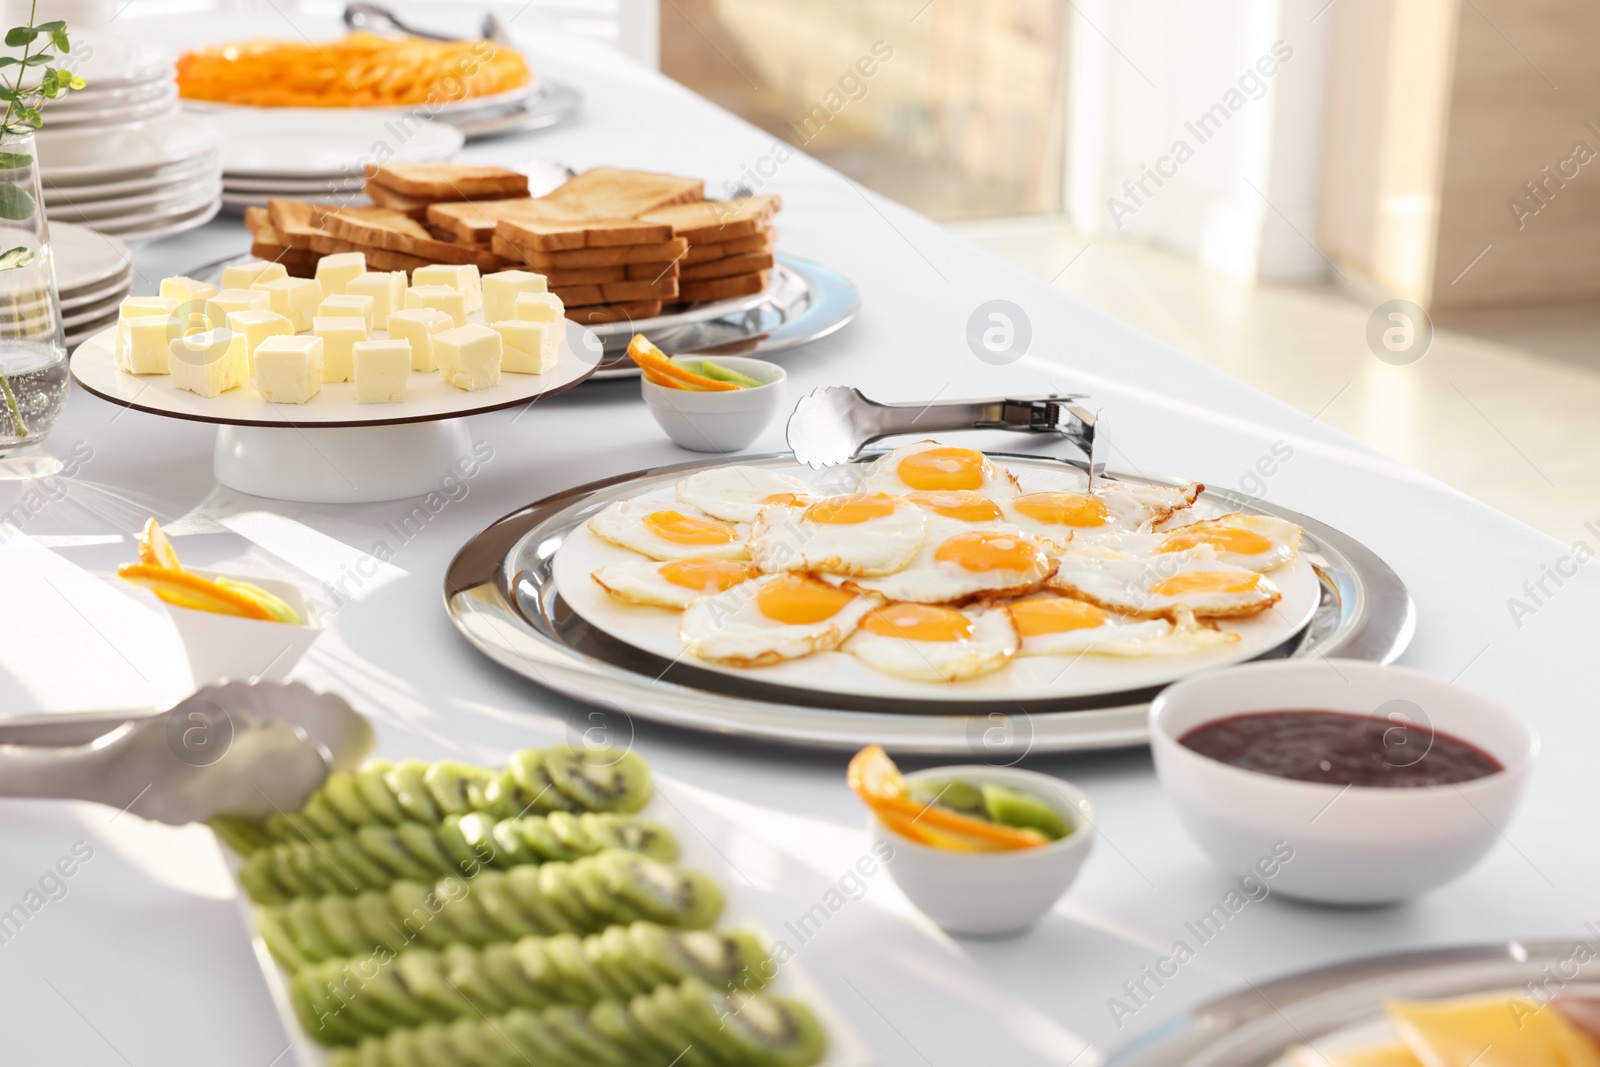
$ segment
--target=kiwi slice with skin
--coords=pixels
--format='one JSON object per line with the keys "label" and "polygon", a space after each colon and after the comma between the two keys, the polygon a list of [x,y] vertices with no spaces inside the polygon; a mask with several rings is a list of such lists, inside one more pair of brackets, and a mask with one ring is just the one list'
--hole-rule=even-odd
{"label": "kiwi slice with skin", "polygon": [[421,1067],[460,1067],[461,1059],[453,1045],[446,1026],[440,1023],[429,1023],[410,1032],[415,1057]]}
{"label": "kiwi slice with skin", "polygon": [[662,1056],[662,1049],[651,1041],[640,1029],[623,1003],[606,999],[588,1008],[587,1019],[588,1025],[634,1058],[631,1062],[641,1064],[666,1063],[666,1058]]}
{"label": "kiwi slice with skin", "polygon": [[515,822],[510,820],[502,820],[493,823],[489,828],[489,836],[495,849],[495,862],[497,866],[509,867],[521,864],[540,862],[541,858],[524,840]]}
{"label": "kiwi slice with skin", "polygon": [[592,858],[606,872],[609,892],[637,908],[645,918],[667,925],[691,928],[708,927],[721,912],[724,901],[721,891],[711,879],[697,871],[662,864],[639,855],[621,851],[607,851]]}
{"label": "kiwi slice with skin", "polygon": [[316,900],[309,898],[299,898],[283,906],[281,913],[286,927],[298,950],[306,959],[318,961],[337,955],[338,951],[322,926]]}
{"label": "kiwi slice with skin", "polygon": [[358,787],[353,773],[346,771],[336,771],[328,775],[320,790],[332,808],[345,823],[354,828],[369,825],[374,821],[374,815],[366,804]]}
{"label": "kiwi slice with skin", "polygon": [[585,940],[586,949],[612,980],[614,984],[625,986],[628,996],[647,991],[663,980],[655,968],[649,965],[646,952],[642,950],[634,934],[639,929],[659,929],[651,924],[639,922],[624,926],[612,926]]}
{"label": "kiwi slice with skin", "polygon": [[453,944],[442,953],[446,982],[458,989],[473,1005],[476,1011],[485,1014],[496,1014],[507,1010],[514,1003],[488,977],[481,964],[480,954],[471,947],[461,944]]}
{"label": "kiwi slice with skin", "polygon": [[544,953],[562,984],[564,995],[561,999],[566,1003],[585,1005],[606,997],[620,995],[621,991],[608,981],[584,949],[581,941],[575,935],[561,935],[547,940],[544,946]]}
{"label": "kiwi slice with skin", "polygon": [[522,865],[505,872],[504,883],[509,901],[529,923],[538,928],[535,932],[546,935],[580,929],[566,915],[554,907],[544,896],[539,872],[544,868],[538,865]]}
{"label": "kiwi slice with skin", "polygon": [[371,978],[365,981],[361,992],[375,1001],[388,1014],[401,1024],[408,1026],[418,1025],[434,1017],[415,997],[397,976],[394,964],[379,967]]}
{"label": "kiwi slice with skin", "polygon": [[634,817],[622,817],[590,813],[580,817],[587,835],[601,848],[619,848],[636,852],[661,862],[675,862],[680,854],[678,843],[674,835],[659,823]]}
{"label": "kiwi slice with skin", "polygon": [[532,935],[539,935],[547,932],[535,919],[530,917],[512,885],[506,879],[498,879],[486,883],[490,890],[485,893],[483,885],[478,888],[479,903],[486,917],[504,936],[514,938]]}
{"label": "kiwi slice with skin", "polygon": [[292,895],[285,891],[274,876],[270,850],[252,855],[239,869],[238,878],[251,900],[258,904],[268,905],[285,903]]}
{"label": "kiwi slice with skin", "polygon": [[672,1012],[674,1020],[680,1028],[699,1040],[708,1053],[715,1058],[729,1064],[763,1063],[762,1059],[754,1056],[726,1031],[724,1013],[726,1005],[719,991],[697,979],[689,978],[676,985],[663,985],[650,995]]}
{"label": "kiwi slice with skin", "polygon": [[528,1058],[532,1062],[544,1067],[587,1067],[571,1048],[560,1041],[543,1022],[543,1013],[517,1009],[501,1017],[497,1024]]}
{"label": "kiwi slice with skin", "polygon": [[476,1019],[464,1018],[448,1025],[449,1040],[459,1059],[455,1062],[472,1067],[525,1067],[526,1060],[521,1051],[502,1033]]}
{"label": "kiwi slice with skin", "polygon": [[508,819],[502,825],[514,828],[526,847],[543,861],[567,861],[578,858],[577,854],[568,848],[554,832],[547,817],[537,816]]}
{"label": "kiwi slice with skin", "polygon": [[982,818],[987,818],[982,791],[977,786],[960,779],[939,779],[912,782],[908,784],[907,792],[911,799],[921,804],[930,804]]}
{"label": "kiwi slice with skin", "polygon": [[325,793],[319,791],[313,794],[297,815],[317,831],[311,837],[327,837],[340,835],[350,832],[351,827],[344,821],[330,803]]}
{"label": "kiwi slice with skin", "polygon": [[351,900],[352,911],[357,924],[373,945],[384,945],[392,951],[398,951],[411,942],[407,929],[396,917],[402,918],[407,914],[395,905],[396,896],[393,885],[388,891],[363,894]]}
{"label": "kiwi slice with skin", "polygon": [[511,799],[518,803],[515,811],[506,811],[506,815],[520,815],[528,812],[545,813],[560,810],[579,810],[579,806],[559,788],[546,767],[543,750],[531,749],[514,753],[508,762],[505,773],[510,775],[515,787]]}
{"label": "kiwi slice with skin", "polygon": [[384,922],[391,930],[388,937],[401,943],[419,942],[439,949],[463,933],[452,920],[453,904],[437,894],[433,887],[416,882],[400,881],[391,885],[385,894],[389,910]]}
{"label": "kiwi slice with skin", "polygon": [[384,884],[397,878],[423,880],[434,876],[432,872],[415,858],[403,845],[397,832],[387,827],[367,826],[355,831],[354,840],[364,854],[389,874]]}
{"label": "kiwi slice with skin", "polygon": [[394,976],[410,997],[421,1007],[432,1015],[452,1018],[474,1012],[473,1004],[445,980],[446,966],[442,954],[432,949],[416,949],[399,954],[393,965]]}
{"label": "kiwi slice with skin", "polygon": [[825,1029],[806,1006],[794,1000],[757,993],[734,992],[713,995],[712,1004],[720,1001],[724,1004],[719,1013],[720,1033],[738,1049],[747,1062],[769,1064],[773,1067],[811,1067],[825,1056],[828,1043]]}
{"label": "kiwi slice with skin", "polygon": [[577,749],[569,745],[557,745],[545,750],[542,760],[545,770],[560,792],[584,809],[594,811],[637,812],[650,799],[651,789],[648,766],[634,752],[614,749]]}
{"label": "kiwi slice with skin", "polygon": [[386,776],[393,765],[382,761],[371,761],[354,775],[355,784],[363,804],[377,822],[392,826],[398,825],[406,820],[407,816],[387,783]]}
{"label": "kiwi slice with skin", "polygon": [[[365,889],[382,887],[394,880],[395,875],[369,855],[355,835],[331,839],[321,846],[328,860],[344,877],[344,893],[353,894]],[[355,888],[351,888],[351,882],[355,882]]]}
{"label": "kiwi slice with skin", "polygon": [[384,781],[394,797],[396,803],[409,819],[426,824],[436,824],[443,816],[423,779],[430,766],[426,762],[415,760],[406,760],[396,764],[383,775]]}
{"label": "kiwi slice with skin", "polygon": [[375,945],[363,932],[357,916],[353,898],[330,896],[318,900],[318,917],[329,938],[342,955],[353,955],[370,952]]}
{"label": "kiwi slice with skin", "polygon": [[1073,832],[1073,826],[1058,810],[1039,798],[1020,791],[992,784],[985,784],[981,789],[985,813],[990,820],[1000,825],[1016,828],[1037,830],[1051,840],[1060,840]]}
{"label": "kiwi slice with skin", "polygon": [[540,1019],[552,1036],[574,1050],[584,1062],[605,1067],[636,1067],[636,1062],[601,1032],[591,1026],[585,1011],[577,1007],[555,1006],[540,1013]]}
{"label": "kiwi slice with skin", "polygon": [[545,901],[565,918],[572,930],[589,931],[600,925],[594,913],[589,910],[572,879],[571,864],[557,862],[540,865],[536,868],[540,891]]}
{"label": "kiwi slice with skin", "polygon": [[722,1067],[722,1058],[714,1055],[697,1034],[684,1027],[678,1018],[678,1006],[670,1000],[661,998],[660,994],[667,993],[670,987],[660,987],[656,991],[633,998],[628,1005],[629,1014],[637,1026],[669,1059],[688,1067]]}
{"label": "kiwi slice with skin", "polygon": [[462,819],[452,816],[445,819],[434,830],[434,834],[442,849],[451,859],[458,874],[467,874],[478,871],[484,865],[485,855],[479,852],[467,838],[460,825]]}
{"label": "kiwi slice with skin", "polygon": [[481,952],[481,964],[489,980],[502,990],[513,1005],[539,1007],[550,1004],[551,998],[545,990],[529,978],[520,963],[514,942],[497,942],[486,946]]}
{"label": "kiwi slice with skin", "polygon": [[471,803],[467,782],[479,769],[454,761],[447,761],[432,763],[423,774],[422,779],[435,803],[444,815],[464,815],[474,810]]}
{"label": "kiwi slice with skin", "polygon": [[292,1009],[305,1033],[320,1043],[331,1045],[353,1045],[363,1036],[363,1031],[335,1013],[330,1013],[313,994],[314,983],[297,979],[291,979],[289,986],[289,997]]}
{"label": "kiwi slice with skin", "polygon": [[256,928],[273,957],[289,971],[297,971],[309,965],[312,961],[302,951],[286,924],[280,907],[260,908],[256,916]]}
{"label": "kiwi slice with skin", "polygon": [[431,828],[415,823],[402,823],[393,832],[394,836],[409,855],[430,872],[429,877],[441,877],[455,872],[455,865],[451,858],[444,850]]}

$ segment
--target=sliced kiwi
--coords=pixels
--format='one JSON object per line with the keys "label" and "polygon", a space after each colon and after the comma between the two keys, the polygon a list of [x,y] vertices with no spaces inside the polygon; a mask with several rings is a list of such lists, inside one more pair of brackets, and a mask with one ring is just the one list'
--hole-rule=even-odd
{"label": "sliced kiwi", "polygon": [[608,979],[605,973],[598,967],[579,939],[570,934],[548,939],[546,953],[556,971],[564,981],[569,995],[562,999],[572,1004],[589,1004],[607,997],[625,996],[625,989]]}
{"label": "sliced kiwi", "polygon": [[[739,988],[757,989],[765,984],[764,971],[769,967],[769,958],[753,936],[745,933],[726,933],[701,930],[661,931],[659,940],[647,947],[641,943],[641,951],[653,952],[671,979],[686,975],[700,979],[720,989]],[[635,938],[643,943],[646,938]]]}
{"label": "sliced kiwi", "polygon": [[351,826],[344,821],[328,799],[325,793],[319,791],[312,796],[297,815],[317,831],[311,837],[332,837],[350,832]]}
{"label": "sliced kiwi", "polygon": [[590,1024],[586,1012],[578,1008],[558,1005],[541,1012],[540,1019],[552,1036],[573,1050],[585,1063],[608,1067],[636,1067],[636,1061],[629,1057],[626,1052]]}
{"label": "sliced kiwi", "polygon": [[318,914],[323,928],[341,954],[354,955],[371,951],[375,944],[363,932],[356,913],[354,899],[340,896],[329,896],[318,901]]}
{"label": "sliced kiwi", "polygon": [[723,1014],[727,1009],[719,991],[697,979],[689,978],[676,985],[663,985],[651,993],[651,999],[672,1013],[673,1020],[682,1031],[697,1039],[709,1055],[723,1062],[739,1064],[766,1062],[759,1057],[750,1055],[726,1030]]}
{"label": "sliced kiwi", "polygon": [[655,992],[634,997],[628,1004],[628,1012],[639,1030],[671,1060],[686,1067],[720,1067],[720,1057],[714,1057],[697,1034],[684,1027],[678,1017],[680,1012],[677,1004],[658,995],[669,991],[671,987],[660,987]]}
{"label": "sliced kiwi", "polygon": [[523,1009],[516,1009],[501,1017],[497,1024],[526,1056],[528,1061],[543,1067],[586,1067],[571,1048],[560,1042],[544,1023],[541,1012],[537,1013]]}
{"label": "sliced kiwi", "polygon": [[496,942],[484,947],[481,953],[481,963],[488,978],[505,993],[512,1004],[523,1006],[542,1006],[549,1003],[551,998],[544,988],[530,979],[522,967],[513,942]]}
{"label": "sliced kiwi", "polygon": [[417,949],[400,953],[393,965],[393,974],[409,995],[432,1014],[453,1017],[474,1012],[471,1002],[445,980],[446,967],[442,954],[430,949]]}
{"label": "sliced kiwi", "polygon": [[329,775],[321,788],[321,792],[329,804],[342,820],[352,828],[372,824],[374,817],[364,800],[353,773],[346,771],[335,771]]}
{"label": "sliced kiwi", "polygon": [[454,873],[456,867],[450,856],[445,852],[432,828],[415,823],[405,822],[396,827],[393,833],[407,853],[432,873],[428,877],[438,877]]}
{"label": "sliced kiwi", "polygon": [[[381,1006],[383,1010],[404,1025],[413,1026],[427,1021],[434,1016],[411,993],[409,988],[398,977],[393,963],[378,968],[362,988],[363,995],[369,996]],[[366,958],[357,961],[358,966],[365,964]]]}
{"label": "sliced kiwi", "polygon": [[397,804],[409,819],[426,824],[438,823],[442,815],[430,792],[424,779],[429,767],[427,763],[416,760],[407,760],[396,764],[383,775],[384,781],[393,795]]}
{"label": "sliced kiwi", "polygon": [[506,872],[505,883],[512,900],[523,915],[539,927],[541,933],[550,934],[587,928],[576,923],[545,898],[540,873],[543,867],[525,865]]}
{"label": "sliced kiwi", "polygon": [[643,922],[624,926],[611,926],[587,939],[585,943],[586,949],[614,983],[625,987],[629,995],[646,991],[665,979],[648,961],[648,953],[642,949],[634,935],[639,930],[660,931],[659,927]]}
{"label": "sliced kiwi", "polygon": [[429,868],[418,862],[402,844],[399,835],[391,828],[379,826],[365,826],[355,832],[354,842],[368,858],[386,871],[389,875],[384,884],[396,877],[421,880],[434,876]]}
{"label": "sliced kiwi", "polygon": [[465,815],[473,810],[468,789],[468,781],[476,769],[458,762],[445,760],[431,764],[423,774],[422,779],[435,803],[443,815]]}
{"label": "sliced kiwi", "polygon": [[289,971],[298,971],[313,962],[302,951],[287,925],[280,907],[259,908],[256,918],[256,928],[272,955]]}
{"label": "sliced kiwi", "polygon": [[322,925],[317,902],[309,898],[301,898],[284,905],[281,913],[286,927],[298,950],[308,959],[319,961],[340,954]]}
{"label": "sliced kiwi", "polygon": [[325,1009],[336,1014],[353,1028],[368,1033],[381,1033],[393,1027],[396,1021],[375,997],[366,996],[366,984],[360,977],[347,971],[345,960],[326,962],[307,973],[314,978],[313,994],[325,1005]]}
{"label": "sliced kiwi", "polygon": [[1043,800],[1023,792],[1002,786],[986,784],[981,789],[985,810],[990,820],[998,824],[1011,827],[1037,830],[1052,840],[1060,840],[1074,831],[1071,823],[1058,811]]}
{"label": "sliced kiwi", "polygon": [[571,864],[557,862],[544,864],[536,868],[542,897],[568,921],[568,925],[575,930],[590,930],[596,926],[596,917],[584,902],[580,893],[572,878]]}
{"label": "sliced kiwi", "polygon": [[290,981],[290,1001],[303,1029],[316,1041],[330,1045],[354,1045],[363,1035],[363,1030],[351,1020],[343,1017],[336,1003],[330,1007],[326,998],[318,996],[320,981],[296,979]]}
{"label": "sliced kiwi", "polygon": [[[543,934],[549,932],[538,919],[530,916],[513,886],[504,878],[493,878],[478,887],[479,902],[487,918],[504,936],[515,937]],[[499,872],[483,872],[487,874],[499,874]]]}
{"label": "sliced kiwi", "polygon": [[422,1067],[459,1067],[461,1058],[455,1049],[446,1026],[440,1023],[429,1023],[410,1032],[415,1057]]}
{"label": "sliced kiwi", "polygon": [[648,919],[669,925],[696,928],[708,927],[721,912],[724,901],[721,891],[709,878],[699,872],[666,865],[636,854],[622,851],[608,851],[595,856],[592,860],[606,872],[610,892],[640,910]]}
{"label": "sliced kiwi", "polygon": [[271,849],[252,855],[239,869],[238,876],[250,899],[258,904],[277,904],[288,900],[290,896],[274,877],[274,865]]}
{"label": "sliced kiwi", "polygon": [[936,779],[932,780],[921,780],[909,783],[907,791],[911,799],[921,804],[930,804],[986,819],[983,794],[980,789],[968,782],[958,779]]}
{"label": "sliced kiwi", "polygon": [[505,820],[501,825],[514,828],[526,847],[543,861],[558,861],[575,859],[578,855],[568,848],[554,832],[548,819],[542,816],[532,816]]}
{"label": "sliced kiwi", "polygon": [[415,939],[433,947],[442,947],[461,932],[453,921],[454,904],[448,904],[437,895],[432,887],[416,882],[400,881],[391,885],[386,892],[388,903],[392,911],[386,922],[393,925],[388,944],[398,940],[402,945]]}
{"label": "sliced kiwi", "polygon": [[270,840],[262,825],[238,818],[223,816],[219,816],[207,821],[209,825],[226,846],[240,856],[248,856],[266,846]]}
{"label": "sliced kiwi", "polygon": [[599,865],[587,861],[566,865],[566,881],[576,893],[588,912],[611,922],[627,921],[631,917],[625,901],[610,892],[608,878],[605,872]]}
{"label": "sliced kiwi", "polygon": [[[351,901],[354,917],[361,931],[376,945],[380,944],[397,951],[410,942],[406,929],[396,918],[404,919],[406,913],[394,902],[403,898],[403,894],[396,894],[392,885],[387,891],[362,894]],[[404,883],[413,887],[417,883]]]}
{"label": "sliced kiwi", "polygon": [[560,792],[585,810],[635,812],[642,808],[651,795],[650,775],[646,763],[633,752],[614,749],[577,749],[569,745],[556,745],[544,751],[543,766]]}
{"label": "sliced kiwi", "polygon": [[679,858],[679,846],[674,835],[659,823],[635,817],[600,814],[586,814],[580,817],[586,832],[596,845],[605,848],[620,848],[640,853],[661,862],[673,862]]}
{"label": "sliced kiwi", "polygon": [[379,888],[394,880],[394,875],[370,856],[353,835],[330,839],[318,846],[327,863],[335,867],[340,877],[341,893],[354,894],[368,888]]}
{"label": "sliced kiwi", "polygon": [[527,1058],[498,1028],[485,1025],[477,1019],[465,1018],[449,1025],[449,1038],[458,1058],[455,1063],[475,1067],[524,1067]]}
{"label": "sliced kiwi", "polygon": [[491,981],[483,969],[479,951],[462,944],[455,944],[446,948],[442,954],[446,981],[457,989],[470,1001],[478,1012],[486,1014],[503,1012],[514,1003]]}
{"label": "sliced kiwi", "polygon": [[623,1004],[606,999],[587,1009],[587,1023],[595,1030],[634,1058],[631,1062],[645,1064],[666,1061],[660,1055],[662,1050],[640,1029]]}
{"label": "sliced kiwi", "polygon": [[[726,994],[714,994],[711,1002],[720,1022],[720,1033],[729,1040],[746,1062],[769,1064],[773,1067],[808,1067],[821,1061],[827,1050],[827,1033],[808,1008],[791,999],[737,991]],[[722,1008],[716,1008],[717,1001],[722,1002]]]}
{"label": "sliced kiwi", "polygon": [[542,857],[525,842],[514,820],[506,820],[494,821],[487,816],[480,815],[476,817],[488,820],[488,834],[494,850],[494,863],[501,867],[508,867],[520,864],[541,862]]}

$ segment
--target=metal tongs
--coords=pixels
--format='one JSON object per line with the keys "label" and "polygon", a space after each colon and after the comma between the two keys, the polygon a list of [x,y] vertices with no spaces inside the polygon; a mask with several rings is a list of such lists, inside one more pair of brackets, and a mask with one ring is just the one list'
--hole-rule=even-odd
{"label": "metal tongs", "polygon": [[374,746],[372,727],[341,698],[297,684],[227,682],[205,687],[164,712],[40,716],[0,723],[0,796],[91,800],[155,821],[177,825],[226,815],[260,819],[276,811],[297,811],[332,771],[354,769]]}
{"label": "metal tongs", "polygon": [[867,446],[891,436],[980,429],[1057,434],[1082,452],[1084,460],[1062,460],[1085,471],[1091,486],[1104,475],[1104,462],[1096,453],[1096,426],[1099,415],[1076,403],[1088,397],[1074,394],[920,403],[883,404],[869,399],[855,388],[835,386],[815,390],[799,400],[787,425],[787,443],[797,459],[813,468],[833,466],[857,458]]}
{"label": "metal tongs", "polygon": [[[413,37],[431,40],[453,41],[462,39],[453,35],[418,28],[403,22],[390,9],[378,4],[355,0],[346,5],[343,15],[344,22],[351,30],[360,30],[386,37]],[[511,40],[508,28],[496,14],[492,12],[485,15],[481,30],[481,37],[497,43],[506,44]]]}

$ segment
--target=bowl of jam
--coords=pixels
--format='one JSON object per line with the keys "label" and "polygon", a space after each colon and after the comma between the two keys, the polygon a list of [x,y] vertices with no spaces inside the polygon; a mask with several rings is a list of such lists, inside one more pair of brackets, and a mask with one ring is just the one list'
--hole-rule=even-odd
{"label": "bowl of jam", "polygon": [[1157,773],[1188,833],[1231,876],[1270,877],[1274,892],[1321,903],[1372,904],[1404,899],[1447,883],[1473,867],[1499,840],[1516,807],[1538,748],[1533,732],[1508,710],[1480,695],[1419,671],[1355,661],[1309,660],[1250,664],[1189,678],[1166,689],[1151,705],[1152,747]]}

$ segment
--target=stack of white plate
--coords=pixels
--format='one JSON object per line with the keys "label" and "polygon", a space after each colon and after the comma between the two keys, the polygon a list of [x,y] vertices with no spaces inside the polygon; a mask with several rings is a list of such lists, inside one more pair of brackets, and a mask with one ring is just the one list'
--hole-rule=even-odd
{"label": "stack of white plate", "polygon": [[43,128],[36,134],[46,214],[50,221],[76,223],[130,240],[154,239],[199,226],[218,213],[222,189],[217,138],[207,123],[178,109],[174,66],[166,52],[146,43],[103,33],[75,40],[70,66],[88,80],[89,87],[45,103]]}
{"label": "stack of white plate", "polygon": [[364,162],[376,158],[405,163],[430,163],[450,160],[465,142],[462,132],[444,122],[422,121],[381,111],[350,109],[272,109],[189,104],[190,111],[210,118],[223,140],[223,202],[236,209],[265,203],[270,196],[331,203],[349,203],[363,200]]}
{"label": "stack of white plate", "polygon": [[154,239],[193,228],[215,216],[221,205],[221,185],[216,136],[203,121],[177,111],[156,120],[110,129],[82,127],[38,137],[46,213],[49,220],[76,223],[130,240]]}
{"label": "stack of white plate", "polygon": [[[120,303],[130,292],[134,282],[132,254],[127,244],[115,237],[69,223],[51,223],[50,244],[60,298],[67,348],[72,349],[89,336],[114,324],[117,318]],[[0,310],[0,316],[28,315],[32,309],[8,307]]]}

